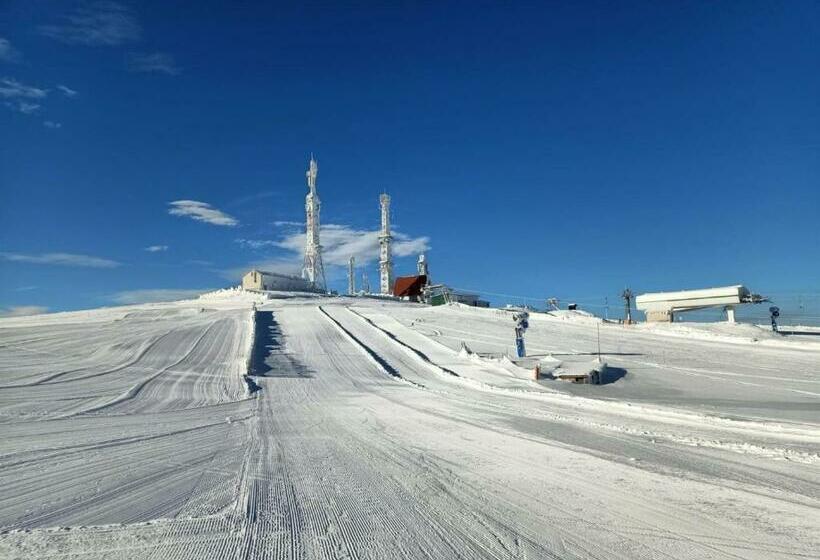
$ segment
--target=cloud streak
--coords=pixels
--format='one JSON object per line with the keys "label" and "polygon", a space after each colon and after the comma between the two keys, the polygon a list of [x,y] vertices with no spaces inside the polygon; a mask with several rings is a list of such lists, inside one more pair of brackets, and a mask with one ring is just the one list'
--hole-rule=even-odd
{"label": "cloud streak", "polygon": [[141,27],[134,13],[129,7],[114,1],[100,1],[83,4],[75,10],[62,17],[57,23],[38,26],[38,32],[43,35],[67,44],[94,46],[114,46],[139,40],[142,33]]}
{"label": "cloud streak", "polygon": [[59,90],[67,97],[75,97],[78,93],[77,91],[72,89],[67,86],[60,84],[56,86],[58,90]]}
{"label": "cloud streak", "polygon": [[48,253],[35,255],[5,252],[0,252],[0,259],[12,262],[18,262],[31,264],[52,265],[77,267],[100,268],[114,268],[120,266],[119,262],[112,260],[88,255],[67,253]]}
{"label": "cloud streak", "polygon": [[145,251],[153,253],[167,251],[169,247],[166,245],[154,245],[143,248]]}
{"label": "cloud streak", "polygon": [[244,248],[252,249],[257,250],[267,247],[273,247],[278,246],[278,242],[270,240],[256,240],[244,239],[240,238],[234,240],[235,242]]}
{"label": "cloud streak", "polygon": [[[350,256],[354,256],[359,264],[365,264],[377,261],[379,257],[379,231],[356,229],[346,225],[326,224],[321,226],[320,237],[323,248],[322,256],[325,265],[346,266]],[[429,237],[412,238],[400,232],[393,231],[392,254],[397,257],[401,257],[419,253],[429,250]],[[276,243],[277,246],[300,255],[304,250],[305,240],[305,232],[301,232],[288,235]]]}
{"label": "cloud streak", "polygon": [[26,101],[18,100],[13,102],[5,102],[6,106],[21,113],[26,114],[32,114],[36,112],[41,108],[40,104],[28,102]]}
{"label": "cloud streak", "polygon": [[44,99],[48,94],[48,90],[24,84],[13,78],[3,77],[0,81],[0,97],[11,99]]}
{"label": "cloud streak", "polygon": [[0,308],[0,317],[18,317],[42,314],[48,312],[49,308],[44,306],[13,306],[6,308]]}
{"label": "cloud streak", "polygon": [[22,61],[22,54],[11,45],[10,41],[4,38],[0,37],[0,61],[11,63],[18,63]]}
{"label": "cloud streak", "polygon": [[239,221],[233,217],[213,207],[209,204],[201,201],[185,200],[177,200],[169,203],[168,213],[172,215],[179,216],[188,217],[194,220],[216,225],[231,227],[239,225]]}
{"label": "cloud streak", "polygon": [[131,55],[129,62],[129,68],[132,72],[155,73],[159,73],[174,76],[179,74],[180,70],[172,56],[166,53],[154,52],[155,53],[135,54]]}
{"label": "cloud streak", "polygon": [[[339,269],[347,266],[350,257],[354,255],[358,267],[379,261],[379,231],[358,229],[346,225],[332,224],[321,225],[320,236],[323,249],[322,253],[325,269]],[[303,230],[286,235],[278,240],[259,240],[235,239],[243,248],[258,250],[273,248],[286,250],[286,255],[258,259],[241,268],[235,268],[225,271],[224,276],[233,281],[252,268],[267,271],[294,274],[301,272],[306,234]],[[394,231],[392,248],[394,257],[403,257],[424,252],[430,249],[428,237],[411,237],[403,233]],[[301,224],[297,222],[283,222],[276,225],[296,226]]]}

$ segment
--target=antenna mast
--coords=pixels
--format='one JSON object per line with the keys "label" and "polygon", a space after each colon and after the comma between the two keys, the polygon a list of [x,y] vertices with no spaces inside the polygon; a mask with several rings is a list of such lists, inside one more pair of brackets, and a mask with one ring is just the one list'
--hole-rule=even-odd
{"label": "antenna mast", "polygon": [[351,256],[349,259],[348,274],[348,294],[353,296],[356,292],[355,279],[355,257]]}
{"label": "antenna mast", "polygon": [[390,204],[390,197],[387,193],[380,195],[381,219],[381,229],[379,237],[380,253],[379,270],[380,268],[380,293],[384,295],[390,294],[392,290],[393,279],[391,246],[392,236],[390,232],[390,218],[389,214]]}
{"label": "antenna mast", "polygon": [[307,184],[309,191],[307,195],[305,204],[306,212],[306,239],[304,265],[302,272],[302,277],[311,282],[315,288],[323,291],[327,288],[321,253],[320,234],[320,208],[321,204],[316,189],[316,181],[318,173],[318,164],[311,153],[308,172],[306,172]]}

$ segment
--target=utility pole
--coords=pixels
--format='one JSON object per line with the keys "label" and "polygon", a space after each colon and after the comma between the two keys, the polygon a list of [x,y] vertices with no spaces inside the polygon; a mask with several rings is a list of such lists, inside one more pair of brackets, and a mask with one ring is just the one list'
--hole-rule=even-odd
{"label": "utility pole", "polygon": [[631,313],[631,301],[634,296],[633,292],[629,288],[625,288],[621,296],[624,300],[625,304],[625,317],[626,315],[625,324],[633,324]]}
{"label": "utility pole", "polygon": [[601,356],[600,339],[600,323],[596,323],[597,341],[597,347],[598,361],[600,364],[601,360]]}
{"label": "utility pole", "polygon": [[351,256],[349,260],[348,273],[348,295],[355,295],[356,291],[355,280],[355,257]]}

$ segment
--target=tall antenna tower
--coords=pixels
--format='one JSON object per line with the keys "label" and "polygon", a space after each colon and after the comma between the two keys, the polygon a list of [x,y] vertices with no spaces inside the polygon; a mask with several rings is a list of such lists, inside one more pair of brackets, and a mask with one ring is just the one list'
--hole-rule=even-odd
{"label": "tall antenna tower", "polygon": [[311,282],[316,289],[325,290],[326,286],[325,276],[322,259],[319,233],[320,229],[320,201],[316,189],[316,181],[318,173],[318,164],[311,153],[308,172],[306,172],[307,184],[309,191],[306,197],[306,240],[304,264],[301,277]]}
{"label": "tall antenna tower", "polygon": [[392,237],[390,231],[390,197],[387,193],[380,195],[381,219],[381,229],[379,237],[380,253],[379,270],[380,268],[380,293],[386,295],[391,293],[393,281],[391,243]]}
{"label": "tall antenna tower", "polygon": [[366,294],[370,294],[370,289],[369,278],[366,270],[365,269],[362,273],[362,291]]}
{"label": "tall antenna tower", "polygon": [[348,294],[353,296],[356,292],[355,279],[355,257],[351,256],[349,260],[348,273]]}
{"label": "tall antenna tower", "polygon": [[626,324],[633,324],[631,313],[631,301],[634,295],[630,288],[626,288],[621,295],[625,302],[625,320]]}

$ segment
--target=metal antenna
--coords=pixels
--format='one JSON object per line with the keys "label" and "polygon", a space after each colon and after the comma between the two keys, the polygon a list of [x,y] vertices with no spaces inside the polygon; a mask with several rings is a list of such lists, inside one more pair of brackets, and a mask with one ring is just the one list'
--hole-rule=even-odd
{"label": "metal antenna", "polygon": [[621,295],[625,302],[625,310],[626,318],[625,320],[626,324],[632,324],[631,307],[631,301],[634,295],[630,288],[625,288]]}
{"label": "metal antenna", "polygon": [[390,230],[390,203],[391,199],[388,194],[384,193],[380,195],[381,221],[381,228],[379,236],[380,254],[379,266],[380,272],[380,293],[387,295],[392,292],[393,277],[391,244],[392,238]]}
{"label": "metal antenna", "polygon": [[351,256],[349,259],[348,276],[348,295],[354,295],[356,291],[355,272],[355,257]]}
{"label": "metal antenna", "polygon": [[306,239],[304,263],[302,277],[311,282],[314,288],[324,291],[326,287],[326,281],[322,259],[320,239],[320,209],[321,205],[316,188],[316,181],[318,174],[318,165],[311,152],[309,168],[306,174],[307,184],[309,191],[306,197],[305,205],[306,213]]}

